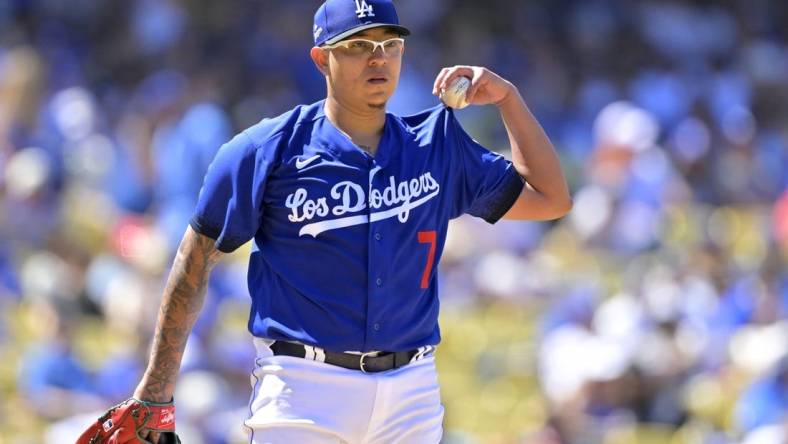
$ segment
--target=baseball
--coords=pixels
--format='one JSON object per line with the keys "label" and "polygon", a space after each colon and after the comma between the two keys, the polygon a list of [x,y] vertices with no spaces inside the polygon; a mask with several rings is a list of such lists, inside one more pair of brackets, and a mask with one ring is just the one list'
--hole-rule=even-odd
{"label": "baseball", "polygon": [[461,76],[453,80],[447,88],[441,92],[440,99],[448,106],[455,109],[461,109],[469,105],[466,99],[466,93],[471,84],[471,80],[467,77]]}

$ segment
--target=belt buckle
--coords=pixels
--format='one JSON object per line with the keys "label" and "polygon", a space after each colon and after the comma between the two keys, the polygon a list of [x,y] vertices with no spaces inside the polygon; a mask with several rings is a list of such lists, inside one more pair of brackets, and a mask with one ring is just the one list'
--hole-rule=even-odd
{"label": "belt buckle", "polygon": [[362,372],[362,373],[367,374],[371,372],[366,371],[364,361],[365,357],[372,356],[378,352],[372,351],[370,352],[361,353],[359,365]]}

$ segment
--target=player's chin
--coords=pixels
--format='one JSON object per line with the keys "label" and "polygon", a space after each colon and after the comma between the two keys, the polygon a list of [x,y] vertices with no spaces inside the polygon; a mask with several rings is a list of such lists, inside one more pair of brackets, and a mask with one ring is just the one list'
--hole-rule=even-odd
{"label": "player's chin", "polygon": [[386,105],[386,102],[381,103],[379,102],[368,102],[367,105],[369,108],[379,110],[385,109]]}
{"label": "player's chin", "polygon": [[370,107],[375,108],[381,108],[385,107],[392,94],[388,93],[381,93],[375,94],[369,94],[366,98],[366,102]]}
{"label": "player's chin", "polygon": [[367,104],[370,108],[381,109],[385,108],[389,98],[389,96],[385,96],[387,97],[382,97],[370,98],[367,100]]}

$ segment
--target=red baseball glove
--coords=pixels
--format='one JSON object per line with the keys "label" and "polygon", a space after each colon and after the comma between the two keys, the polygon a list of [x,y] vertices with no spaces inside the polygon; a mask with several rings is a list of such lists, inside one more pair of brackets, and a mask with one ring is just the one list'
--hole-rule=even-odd
{"label": "red baseball glove", "polygon": [[165,403],[148,402],[130,398],[111,408],[104,414],[81,435],[75,444],[115,444],[138,443],[148,443],[150,442],[140,437],[140,431],[147,430],[161,433],[159,442],[169,442],[176,443],[180,442],[174,433],[175,427],[175,407],[173,402]]}

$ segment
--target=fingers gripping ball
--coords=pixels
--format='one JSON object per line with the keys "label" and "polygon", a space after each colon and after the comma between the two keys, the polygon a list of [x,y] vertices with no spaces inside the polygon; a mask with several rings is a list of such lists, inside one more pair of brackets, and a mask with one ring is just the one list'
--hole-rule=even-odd
{"label": "fingers gripping ball", "polygon": [[452,81],[440,94],[440,99],[448,106],[455,109],[461,109],[469,105],[466,99],[466,94],[471,84],[471,80],[467,77],[463,76],[459,76]]}
{"label": "fingers gripping ball", "polygon": [[81,435],[75,444],[101,444],[148,443],[139,435],[143,430],[147,430],[161,433],[162,439],[158,442],[169,442],[176,443],[180,440],[174,435],[175,425],[175,407],[173,403],[152,403],[131,398],[111,408],[94,423]]}

